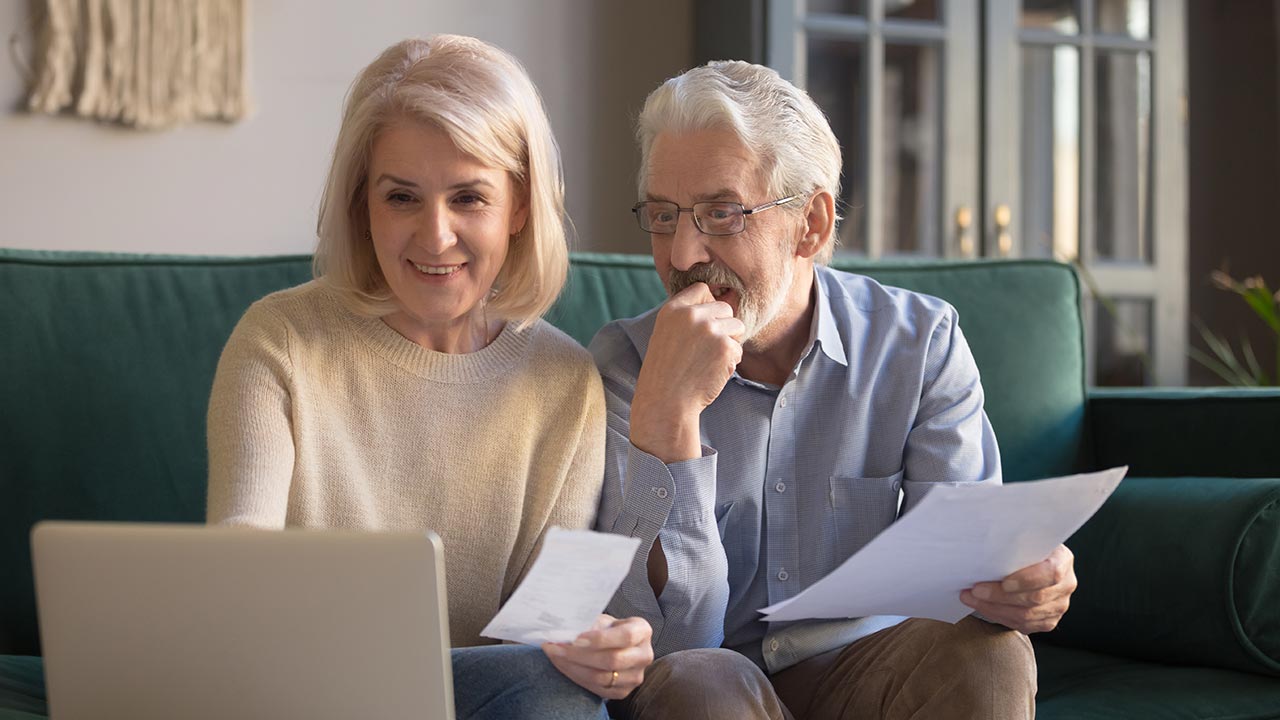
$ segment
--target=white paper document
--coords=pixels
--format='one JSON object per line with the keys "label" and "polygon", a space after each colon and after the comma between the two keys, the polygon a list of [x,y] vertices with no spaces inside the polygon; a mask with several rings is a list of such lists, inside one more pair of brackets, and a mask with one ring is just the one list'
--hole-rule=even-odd
{"label": "white paper document", "polygon": [[1044,560],[1091,517],[1116,488],[1127,471],[1127,466],[1104,471],[1045,480],[996,485],[940,486],[931,490],[918,504],[833,571],[791,599],[761,609],[766,621],[782,621],[892,615],[934,619],[954,623],[974,612],[959,600],[960,592],[979,582],[999,581],[1014,572]]}
{"label": "white paper document", "polygon": [[539,644],[543,642],[570,642],[583,632],[591,628],[629,571],[640,541],[636,538],[584,530],[568,530],[552,526],[548,531],[541,550],[533,566],[506,603],[481,633],[485,637],[527,644]]}

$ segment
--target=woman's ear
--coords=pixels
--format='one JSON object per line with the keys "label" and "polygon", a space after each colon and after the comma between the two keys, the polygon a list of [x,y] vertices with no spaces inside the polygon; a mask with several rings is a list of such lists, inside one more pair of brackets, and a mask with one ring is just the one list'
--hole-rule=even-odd
{"label": "woman's ear", "polygon": [[835,223],[834,199],[831,193],[825,190],[818,190],[811,195],[804,210],[804,233],[797,247],[797,255],[807,259],[814,257],[832,240]]}
{"label": "woman's ear", "polygon": [[514,184],[515,190],[514,196],[515,200],[513,208],[510,225],[512,236],[516,235],[523,231],[528,221],[530,213],[530,194],[529,189],[518,184]]}

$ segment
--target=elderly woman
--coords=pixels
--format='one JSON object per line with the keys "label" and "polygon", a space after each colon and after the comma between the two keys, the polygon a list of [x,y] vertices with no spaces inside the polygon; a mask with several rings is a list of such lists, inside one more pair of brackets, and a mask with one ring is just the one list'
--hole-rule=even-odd
{"label": "elderly woman", "polygon": [[574,643],[542,647],[486,646],[480,632],[529,569],[548,527],[588,528],[596,511],[603,472],[605,415],[602,385],[589,354],[540,318],[557,298],[568,272],[561,170],[557,148],[538,93],[518,62],[503,51],[469,37],[440,36],[391,46],[359,75],[349,94],[319,215],[315,281],[265,297],[245,312],[219,362],[209,409],[209,522],[263,527],[325,527],[376,530],[433,529],[444,541],[458,717],[598,717],[603,711],[602,698],[622,698],[640,683],[652,655],[647,622],[606,617]]}

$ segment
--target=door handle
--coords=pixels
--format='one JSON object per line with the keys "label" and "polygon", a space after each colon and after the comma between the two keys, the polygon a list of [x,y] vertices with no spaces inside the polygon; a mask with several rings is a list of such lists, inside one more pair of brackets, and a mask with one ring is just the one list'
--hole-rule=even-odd
{"label": "door handle", "polygon": [[1010,230],[1011,220],[1011,210],[1007,204],[998,204],[994,211],[994,219],[996,234],[996,243],[999,255],[1003,257],[1009,257],[1012,251],[1013,240]]}
{"label": "door handle", "polygon": [[974,244],[973,239],[969,231],[972,225],[972,210],[967,206],[960,206],[954,213],[954,224],[955,242],[960,256],[964,258],[974,258]]}

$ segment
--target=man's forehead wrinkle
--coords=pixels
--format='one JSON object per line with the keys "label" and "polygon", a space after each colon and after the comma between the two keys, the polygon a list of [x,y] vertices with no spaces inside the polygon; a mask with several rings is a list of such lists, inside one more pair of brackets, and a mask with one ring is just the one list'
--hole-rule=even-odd
{"label": "man's forehead wrinkle", "polygon": [[717,144],[708,147],[706,143],[683,142],[678,138],[664,138],[652,156],[646,180],[646,189],[649,196],[671,199],[678,195],[682,199],[705,199],[724,194],[719,191],[729,189],[742,196],[752,193],[755,185],[763,183],[763,179],[754,177],[758,170],[757,160],[745,147]]}

